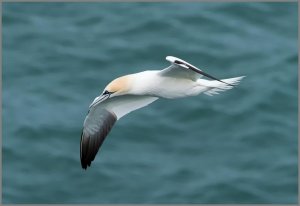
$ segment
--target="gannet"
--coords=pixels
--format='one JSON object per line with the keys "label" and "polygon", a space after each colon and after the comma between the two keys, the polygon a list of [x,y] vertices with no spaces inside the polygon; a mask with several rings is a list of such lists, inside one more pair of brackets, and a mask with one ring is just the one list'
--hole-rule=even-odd
{"label": "gannet", "polygon": [[[80,144],[80,156],[82,169],[85,169],[90,166],[104,140],[117,120],[131,112],[146,106],[160,98],[165,98],[172,99],[193,96],[203,93],[210,96],[232,88],[239,83],[244,76],[220,80],[206,73],[189,63],[181,59],[171,56],[167,56],[166,60],[170,62],[170,66],[162,70],[150,70],[123,76],[115,79],[108,84],[100,95],[96,97],[89,107],[88,113],[84,121]],[[202,75],[212,80],[201,79]]]}

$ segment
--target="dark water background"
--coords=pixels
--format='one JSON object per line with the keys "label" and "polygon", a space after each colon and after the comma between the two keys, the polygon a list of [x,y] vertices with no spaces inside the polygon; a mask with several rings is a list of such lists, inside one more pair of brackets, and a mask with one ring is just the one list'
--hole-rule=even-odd
{"label": "dark water background", "polygon": [[[3,95],[3,203],[297,203],[297,152],[298,113],[297,98],[298,70],[297,3],[3,3]],[[227,78],[243,75],[247,76],[237,88],[213,97],[204,95],[176,100],[160,100],[145,108],[134,112],[120,120],[109,135],[92,165],[87,171],[82,170],[79,161],[79,144],[82,124],[90,103],[109,81],[121,75],[152,69],[161,69],[167,66],[166,55],[177,56],[220,78]]]}

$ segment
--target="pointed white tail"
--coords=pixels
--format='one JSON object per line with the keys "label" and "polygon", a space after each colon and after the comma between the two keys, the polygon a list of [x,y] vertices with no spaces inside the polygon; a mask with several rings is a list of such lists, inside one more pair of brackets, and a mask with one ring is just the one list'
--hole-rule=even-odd
{"label": "pointed white tail", "polygon": [[[208,87],[208,90],[207,90],[203,93],[210,96],[217,94],[219,94],[219,92],[231,89],[234,87],[229,85],[228,85],[218,81],[214,80],[215,81],[210,81],[202,79],[197,80],[203,85]],[[221,80],[232,85],[234,85],[234,86],[239,84],[240,80],[244,78],[246,76],[242,76],[238,77],[226,79],[223,79]]]}

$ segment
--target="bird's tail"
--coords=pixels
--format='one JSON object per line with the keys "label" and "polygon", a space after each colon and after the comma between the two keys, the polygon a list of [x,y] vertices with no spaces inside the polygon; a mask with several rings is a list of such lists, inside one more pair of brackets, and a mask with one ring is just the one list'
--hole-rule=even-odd
{"label": "bird's tail", "polygon": [[[231,89],[235,86],[239,84],[239,82],[246,76],[239,76],[241,77],[237,77],[226,79],[222,79],[223,82],[225,82],[225,83],[222,83],[222,82],[214,80],[212,81],[205,80],[204,82],[201,81],[201,84],[205,84],[203,85],[207,87],[207,90],[203,93],[210,96],[217,94],[219,94],[219,92]],[[202,80],[204,79],[200,79]]]}

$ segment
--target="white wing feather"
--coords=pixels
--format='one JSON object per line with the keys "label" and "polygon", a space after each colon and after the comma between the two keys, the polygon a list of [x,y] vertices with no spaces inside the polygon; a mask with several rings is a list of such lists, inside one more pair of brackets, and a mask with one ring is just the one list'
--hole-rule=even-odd
{"label": "white wing feather", "polygon": [[109,111],[113,112],[117,117],[117,119],[119,119],[125,115],[135,110],[139,109],[148,105],[158,99],[157,97],[146,96],[128,95],[124,95],[122,96],[118,96],[107,100],[100,104],[98,105],[104,107]]}
{"label": "white wing feather", "polygon": [[[185,78],[190,79],[194,81],[204,76],[191,70],[186,66],[187,65],[192,65],[190,66],[196,67],[189,63],[176,57],[168,56],[166,58],[167,61],[171,62],[171,65],[163,70],[159,73],[163,76],[168,76],[178,78]],[[185,65],[183,64],[176,64],[175,61],[178,60],[186,64],[186,65]]]}

